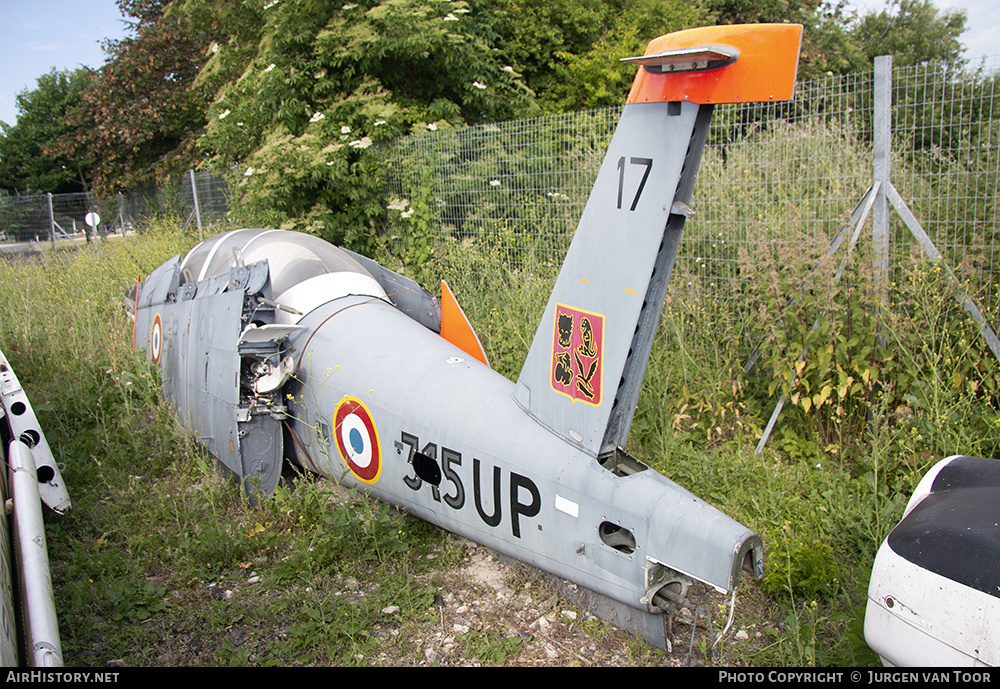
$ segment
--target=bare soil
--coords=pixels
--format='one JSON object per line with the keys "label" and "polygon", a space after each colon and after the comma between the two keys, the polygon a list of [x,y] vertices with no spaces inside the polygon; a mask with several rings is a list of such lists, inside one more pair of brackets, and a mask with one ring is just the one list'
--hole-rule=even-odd
{"label": "bare soil", "polygon": [[[721,636],[729,613],[727,600],[713,590],[692,589],[688,596],[698,605],[694,611],[684,607],[668,618],[669,648],[665,652],[636,635],[595,617],[588,609],[571,599],[574,586],[523,564],[504,559],[473,542],[445,532],[441,550],[450,553],[439,568],[433,564],[434,553],[428,556],[431,566],[418,576],[437,592],[425,615],[403,619],[395,605],[388,605],[365,633],[382,641],[362,647],[378,649],[370,657],[358,655],[350,660],[365,666],[694,666],[739,664],[762,637],[755,625],[741,625],[741,620],[766,618],[758,610],[748,615],[747,607],[760,608],[759,601],[737,601],[735,621]],[[155,666],[265,665],[272,656],[268,645],[273,641],[287,641],[298,633],[283,622],[265,622],[259,611],[281,598],[300,599],[313,594],[283,587],[258,576],[249,562],[246,567],[219,573],[216,580],[188,582],[170,593],[174,608],[189,608],[193,614],[154,615],[138,624],[144,629],[127,658],[107,662],[99,633],[66,656],[68,665]],[[379,594],[380,583],[375,572],[369,580],[324,580],[325,595],[357,599]],[[170,581],[168,562],[147,573],[147,581]],[[119,624],[137,624],[124,619]],[[320,625],[314,633],[325,633]]]}
{"label": "bare soil", "polygon": [[[712,631],[706,614],[699,615],[696,625],[692,611],[684,609],[672,617],[670,650],[666,652],[651,645],[639,636],[620,629],[594,616],[559,593],[566,584],[525,565],[503,561],[483,547],[462,538],[467,554],[465,567],[443,574],[447,581],[438,600],[439,620],[428,628],[420,642],[423,658],[396,659],[395,664],[462,666],[487,664],[464,649],[461,637],[472,632],[491,632],[522,641],[520,652],[502,664],[518,666],[701,666],[706,662],[726,664],[717,649],[713,660],[712,645],[726,620],[712,621]],[[707,605],[720,609],[724,599],[713,592],[700,592]],[[746,630],[731,628],[727,634],[730,643],[749,638]]]}

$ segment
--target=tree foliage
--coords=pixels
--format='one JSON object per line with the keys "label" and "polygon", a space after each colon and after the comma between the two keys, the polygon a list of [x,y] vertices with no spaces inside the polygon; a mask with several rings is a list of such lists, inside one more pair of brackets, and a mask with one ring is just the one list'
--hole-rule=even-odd
{"label": "tree foliage", "polygon": [[867,13],[857,20],[852,29],[852,34],[868,62],[880,55],[892,55],[895,65],[915,65],[925,62],[943,62],[951,66],[962,65],[964,48],[959,39],[965,28],[967,16],[965,10],[960,9],[943,11],[938,10],[930,0],[888,0],[885,8],[878,12]]}
{"label": "tree foliage", "polygon": [[377,178],[364,153],[373,144],[408,132],[524,116],[537,111],[534,95],[497,45],[489,21],[475,15],[467,3],[420,0],[350,3],[315,0],[285,0],[256,8],[255,30],[231,32],[227,41],[214,44],[199,81],[217,83],[208,112],[208,125],[198,144],[208,166],[238,166],[240,183],[250,204],[276,224],[299,227],[360,248],[374,235],[378,218],[385,214],[377,195]]}
{"label": "tree foliage", "polygon": [[875,55],[891,52],[901,64],[937,59],[958,60],[965,17],[961,12],[938,12],[928,0],[894,0],[881,11],[855,16],[842,0],[486,0],[117,0],[123,14],[134,23],[129,37],[105,46],[110,58],[99,71],[73,76],[73,91],[57,98],[55,81],[22,98],[33,113],[0,139],[0,186],[60,190],[79,176],[101,194],[138,187],[192,167],[233,170],[247,205],[275,225],[303,228],[363,249],[385,212],[378,202],[379,167],[371,145],[412,132],[616,104],[627,91],[634,72],[619,59],[642,51],[650,38],[672,31],[713,23],[800,21],[805,27],[799,77],[864,70]]}
{"label": "tree foliage", "polygon": [[169,0],[121,0],[120,5],[125,12],[135,12],[134,36],[104,46],[110,57],[102,69],[95,73],[79,104],[68,116],[72,131],[52,147],[52,153],[92,160],[93,188],[101,194],[140,187],[153,181],[159,176],[185,167],[193,161],[194,144],[203,126],[207,103],[203,94],[194,84],[214,26],[200,17],[173,11]]}
{"label": "tree foliage", "polygon": [[66,193],[85,191],[90,168],[85,158],[46,154],[47,144],[71,132],[64,115],[80,103],[82,91],[90,80],[86,70],[80,69],[73,71],[52,71],[39,77],[35,90],[22,92],[17,98],[18,119],[15,125],[0,124],[0,189],[10,192],[37,193],[41,192]]}
{"label": "tree foliage", "polygon": [[634,68],[621,62],[623,58],[642,54],[649,40],[663,34],[709,23],[706,14],[699,4],[674,0],[555,0],[501,0],[484,4],[483,11],[491,12],[514,64],[524,76],[529,87],[537,94],[540,106],[547,112],[567,112],[620,104],[634,77]]}

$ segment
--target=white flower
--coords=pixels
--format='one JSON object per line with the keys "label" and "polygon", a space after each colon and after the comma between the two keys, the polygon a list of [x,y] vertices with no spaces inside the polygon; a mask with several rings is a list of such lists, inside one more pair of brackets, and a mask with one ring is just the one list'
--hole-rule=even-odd
{"label": "white flower", "polygon": [[217,42],[213,42],[211,45],[210,50],[213,54],[218,52],[220,48],[219,44]]}
{"label": "white flower", "polygon": [[485,84],[481,83],[482,82],[475,81],[474,83],[473,81],[473,86],[478,89],[482,90],[487,88]]}
{"label": "white flower", "polygon": [[252,167],[248,167],[244,174],[244,176],[248,177],[254,174],[254,170]]}
{"label": "white flower", "polygon": [[267,68],[263,70],[263,73],[267,73],[271,71],[276,68],[276,64],[275,63],[271,63]]}
{"label": "white flower", "polygon": [[449,13],[448,15],[444,17],[444,21],[458,21],[458,17],[456,17],[453,13]]}
{"label": "white flower", "polygon": [[315,112],[310,119],[310,123],[314,123],[319,121],[325,118],[324,114],[320,112]]}
{"label": "white flower", "polygon": [[230,113],[231,111],[227,108],[226,110],[218,115],[218,119],[222,120],[223,119],[227,117]]}
{"label": "white flower", "polygon": [[266,5],[263,9],[265,10],[269,9],[279,3],[280,0],[273,0],[273,1]]}
{"label": "white flower", "polygon": [[353,141],[349,143],[349,146],[356,148],[365,149],[372,145],[372,138],[365,136],[358,140]]}
{"label": "white flower", "polygon": [[503,67],[503,71],[510,73],[514,73],[514,71],[515,71],[513,67],[508,65]]}
{"label": "white flower", "polygon": [[489,182],[490,186],[497,187],[501,185],[501,183],[499,179],[494,179]]}
{"label": "white flower", "polygon": [[402,211],[406,209],[408,205],[407,199],[401,199],[393,198],[387,207],[390,210],[397,210]]}
{"label": "white flower", "polygon": [[407,219],[407,218],[411,217],[414,213],[415,212],[413,208],[409,208],[409,209],[401,213],[401,218]]}
{"label": "white flower", "polygon": [[432,123],[427,125],[427,129],[431,131],[436,131],[438,126],[434,123]]}
{"label": "white flower", "polygon": [[349,10],[357,7],[357,4],[353,3],[347,3],[349,4],[344,4],[342,7],[343,10]]}
{"label": "white flower", "polygon": [[379,119],[381,120],[377,120],[374,122],[374,126],[381,126],[387,124],[386,120]]}
{"label": "white flower", "polygon": [[348,134],[351,132],[351,128],[347,125],[343,125],[340,130],[341,134]]}

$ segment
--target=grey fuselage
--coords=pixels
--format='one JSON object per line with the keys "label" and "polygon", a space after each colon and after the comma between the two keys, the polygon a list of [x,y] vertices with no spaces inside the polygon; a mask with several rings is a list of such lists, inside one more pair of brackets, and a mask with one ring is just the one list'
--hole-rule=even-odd
{"label": "grey fuselage", "polygon": [[[643,608],[649,560],[725,590],[735,587],[744,558],[760,540],[747,529],[652,469],[619,476],[530,417],[513,397],[515,384],[379,299],[345,297],[321,306],[299,321],[304,328],[288,340],[299,361],[288,404],[294,451],[302,466],[363,486],[373,495],[436,525],[633,606]],[[339,452],[332,420],[337,406],[346,398],[358,399],[371,414],[377,434],[381,467],[376,480],[363,481],[349,469]],[[435,460],[442,475],[437,486],[419,477],[413,463],[417,454]],[[619,527],[633,536],[635,545],[609,545],[602,537],[602,525]]]}

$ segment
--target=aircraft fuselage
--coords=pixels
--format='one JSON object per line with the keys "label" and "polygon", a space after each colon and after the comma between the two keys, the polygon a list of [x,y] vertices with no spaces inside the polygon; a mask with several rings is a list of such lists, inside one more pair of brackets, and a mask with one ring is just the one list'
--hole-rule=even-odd
{"label": "aircraft fuselage", "polygon": [[[346,297],[321,306],[298,322],[303,328],[288,340],[299,365],[288,396],[289,427],[296,460],[309,469],[363,486],[370,493],[432,523],[633,606],[642,605],[649,563],[660,563],[726,590],[733,584],[730,560],[714,561],[709,551],[693,552],[688,546],[707,533],[732,541],[728,555],[751,548],[754,534],[652,469],[620,476],[530,417],[513,397],[514,384],[379,299]],[[670,553],[690,553],[681,563]]]}

